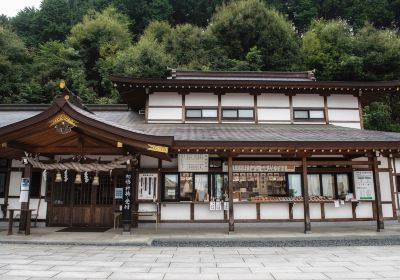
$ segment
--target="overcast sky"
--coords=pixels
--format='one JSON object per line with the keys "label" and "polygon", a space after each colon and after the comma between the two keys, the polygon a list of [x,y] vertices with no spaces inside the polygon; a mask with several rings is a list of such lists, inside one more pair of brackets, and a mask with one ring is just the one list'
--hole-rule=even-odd
{"label": "overcast sky", "polygon": [[0,14],[4,14],[10,17],[11,17],[15,16],[18,12],[19,11],[26,7],[30,7],[33,6],[37,8],[39,8],[41,1],[42,0],[0,0]]}

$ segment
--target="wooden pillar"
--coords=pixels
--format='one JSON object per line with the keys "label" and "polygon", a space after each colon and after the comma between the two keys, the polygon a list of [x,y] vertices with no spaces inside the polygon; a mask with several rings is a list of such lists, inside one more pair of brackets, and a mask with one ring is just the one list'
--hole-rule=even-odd
{"label": "wooden pillar", "polygon": [[393,174],[394,170],[393,169],[393,163],[394,159],[391,153],[387,158],[388,162],[389,173],[390,181],[391,196],[392,204],[392,209],[393,217],[397,217],[396,204],[396,190],[395,192],[396,187],[394,184],[395,177]]}
{"label": "wooden pillar", "polygon": [[233,157],[229,156],[228,161],[228,172],[229,184],[228,188],[229,192],[229,232],[234,232],[234,218],[233,191],[233,165],[232,158]]}
{"label": "wooden pillar", "polygon": [[[100,186],[102,185],[96,186],[91,185],[91,197],[90,199],[91,203],[91,207],[90,211],[91,217],[90,222],[91,226],[96,226],[96,214],[97,202],[97,198],[98,188],[102,187]],[[100,218],[99,220],[101,220]]]}
{"label": "wooden pillar", "polygon": [[383,228],[384,230],[384,225],[382,207],[381,199],[380,184],[378,166],[378,162],[377,157],[376,155],[372,157],[373,164],[372,167],[374,184],[375,200],[375,208],[377,224],[377,231],[380,232]]}
{"label": "wooden pillar", "polygon": [[[28,191],[28,202],[22,202],[21,205],[20,219],[19,228],[19,232],[21,233],[26,231],[27,221],[27,217],[28,211],[21,211],[24,210],[28,210],[29,208],[29,206],[30,196]],[[23,175],[23,178],[29,178],[30,180],[30,182],[32,178],[32,165],[28,163],[29,164],[25,164]],[[31,184],[33,182],[31,182],[29,183]]]}
{"label": "wooden pillar", "polygon": [[307,161],[307,157],[303,155],[302,160],[302,168],[303,174],[302,172],[303,178],[303,191],[304,219],[304,234],[311,233],[310,213],[309,204],[308,179],[307,175],[308,175]]}

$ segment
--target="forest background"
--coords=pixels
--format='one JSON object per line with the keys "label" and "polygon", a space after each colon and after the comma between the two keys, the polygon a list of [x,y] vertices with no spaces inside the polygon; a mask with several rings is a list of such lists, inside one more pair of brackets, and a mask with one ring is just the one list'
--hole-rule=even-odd
{"label": "forest background", "polygon": [[[165,77],[168,68],[195,70],[298,71],[315,70],[317,80],[365,81],[400,80],[400,0],[163,0],[43,0],[39,9],[25,8],[14,17],[0,16],[0,103],[50,103],[58,91],[57,83],[63,78],[70,89],[76,93],[87,103],[117,103],[121,101],[109,78],[110,74],[149,78]],[[364,108],[364,122],[367,129],[391,131],[400,131],[400,93],[391,95]]]}

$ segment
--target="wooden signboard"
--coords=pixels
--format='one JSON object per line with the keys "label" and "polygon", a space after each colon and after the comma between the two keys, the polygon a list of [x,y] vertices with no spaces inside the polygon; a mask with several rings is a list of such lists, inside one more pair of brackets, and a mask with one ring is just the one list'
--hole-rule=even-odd
{"label": "wooden signboard", "polygon": [[356,198],[358,200],[374,200],[375,198],[374,189],[373,172],[371,171],[354,171],[353,174],[354,182],[354,186]]}
{"label": "wooden signboard", "polygon": [[178,157],[178,171],[181,172],[208,172],[209,164],[209,155],[207,154],[179,154]]}

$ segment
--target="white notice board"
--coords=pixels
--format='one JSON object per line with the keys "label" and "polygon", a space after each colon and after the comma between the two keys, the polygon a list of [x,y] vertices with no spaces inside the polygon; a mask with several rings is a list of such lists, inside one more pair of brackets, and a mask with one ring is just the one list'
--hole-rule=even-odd
{"label": "white notice board", "polygon": [[179,154],[178,157],[178,168],[179,172],[208,172],[209,162],[209,155],[207,154]]}
{"label": "white notice board", "polygon": [[354,171],[353,174],[356,199],[359,200],[374,200],[375,198],[374,189],[373,172],[371,171]]}

